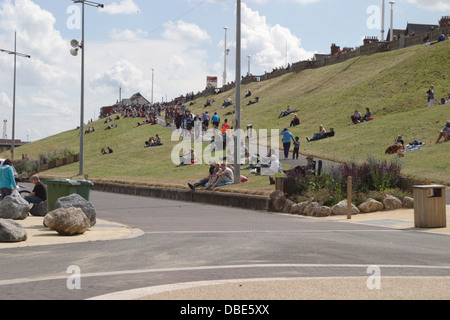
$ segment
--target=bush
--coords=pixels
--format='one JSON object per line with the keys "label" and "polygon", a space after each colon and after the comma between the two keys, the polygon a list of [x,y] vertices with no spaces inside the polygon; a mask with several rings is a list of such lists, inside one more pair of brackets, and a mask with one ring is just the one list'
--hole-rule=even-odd
{"label": "bush", "polygon": [[412,196],[403,192],[397,188],[400,178],[401,167],[399,160],[394,160],[389,163],[386,161],[380,161],[368,155],[368,161],[360,165],[353,162],[349,162],[332,168],[320,176],[305,176],[302,172],[293,170],[288,173],[285,188],[285,192],[290,196],[294,198],[313,198],[322,205],[331,206],[346,198],[347,192],[348,177],[352,177],[352,201],[356,206],[362,203],[368,198],[372,198],[378,201],[383,201],[386,194],[390,194],[402,199],[405,195]]}

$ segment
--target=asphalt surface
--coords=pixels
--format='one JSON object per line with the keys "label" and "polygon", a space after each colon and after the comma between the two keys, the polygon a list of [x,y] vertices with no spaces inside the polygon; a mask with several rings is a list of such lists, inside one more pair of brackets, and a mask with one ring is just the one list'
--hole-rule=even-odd
{"label": "asphalt surface", "polygon": [[355,216],[350,221],[343,217],[313,218],[132,196],[112,194],[92,191],[90,200],[97,210],[98,224],[84,235],[71,238],[61,237],[40,225],[42,218],[29,218],[22,223],[30,223],[29,230],[34,231],[26,242],[19,244],[0,244],[0,300],[60,300],[101,299],[196,300],[256,300],[383,299],[449,299],[450,269],[450,236],[449,227],[423,230],[414,228],[412,210]]}

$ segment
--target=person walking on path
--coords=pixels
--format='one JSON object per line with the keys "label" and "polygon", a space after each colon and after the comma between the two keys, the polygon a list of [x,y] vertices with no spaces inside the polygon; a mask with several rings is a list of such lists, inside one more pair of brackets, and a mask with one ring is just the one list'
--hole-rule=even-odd
{"label": "person walking on path", "polygon": [[17,187],[14,175],[14,170],[12,166],[12,162],[10,159],[6,159],[3,164],[0,168],[0,187],[2,199],[12,194],[14,189],[17,189]]}
{"label": "person walking on path", "polygon": [[285,160],[289,158],[289,152],[291,144],[291,139],[295,144],[295,140],[294,137],[291,132],[289,132],[287,128],[284,128],[282,132],[281,131],[281,136],[283,136],[282,140],[283,144],[284,154],[284,158]]}

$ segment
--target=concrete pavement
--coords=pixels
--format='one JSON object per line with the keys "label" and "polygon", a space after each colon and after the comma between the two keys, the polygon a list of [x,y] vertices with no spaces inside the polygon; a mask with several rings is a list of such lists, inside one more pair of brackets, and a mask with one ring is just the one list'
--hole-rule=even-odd
{"label": "concrete pavement", "polygon": [[[110,299],[119,300],[133,299],[156,300],[306,300],[331,299],[338,297],[351,300],[356,299],[384,300],[389,299],[450,299],[448,288],[450,284],[450,278],[446,277],[433,278],[427,277],[391,277],[385,276],[382,281],[382,290],[367,290],[368,277],[320,277],[249,279],[242,279],[188,282],[142,288],[109,294],[92,298],[96,300]],[[143,235],[143,231],[132,227],[99,219],[96,225],[83,235],[72,237],[63,237],[43,226],[43,218],[37,217],[30,217],[20,222],[28,233],[28,241],[19,243],[0,243],[0,250],[22,247],[47,246],[81,242],[113,241],[133,238]],[[447,214],[447,227],[443,228],[422,229],[414,227],[414,209],[400,210],[353,215],[350,220],[345,216],[334,216],[319,218],[309,218],[319,223],[333,221],[343,223],[374,225],[395,229],[434,233],[450,235],[450,218]],[[450,204],[445,208],[450,211]],[[422,290],[426,287],[433,290]]]}

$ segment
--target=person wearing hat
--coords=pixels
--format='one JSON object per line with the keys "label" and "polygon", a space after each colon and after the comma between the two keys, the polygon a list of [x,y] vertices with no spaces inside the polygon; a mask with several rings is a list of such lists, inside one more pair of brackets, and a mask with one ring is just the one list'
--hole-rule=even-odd
{"label": "person wearing hat", "polygon": [[311,175],[315,175],[316,171],[316,162],[315,162],[313,157],[311,156],[309,156],[305,159],[307,160],[307,164],[298,166],[293,169],[289,170],[284,170],[282,171],[286,174],[289,174],[293,172],[302,172],[304,176]]}
{"label": "person wearing hat", "polygon": [[436,141],[437,144],[441,139],[442,138],[444,138],[444,141],[450,140],[450,121],[449,119],[446,123],[446,125],[442,131],[440,132],[438,137]]}
{"label": "person wearing hat", "polygon": [[39,177],[37,175],[33,175],[31,178],[31,182],[35,185],[32,191],[29,196],[23,198],[31,204],[38,204],[46,200],[47,200],[47,191],[45,185],[41,182]]}

